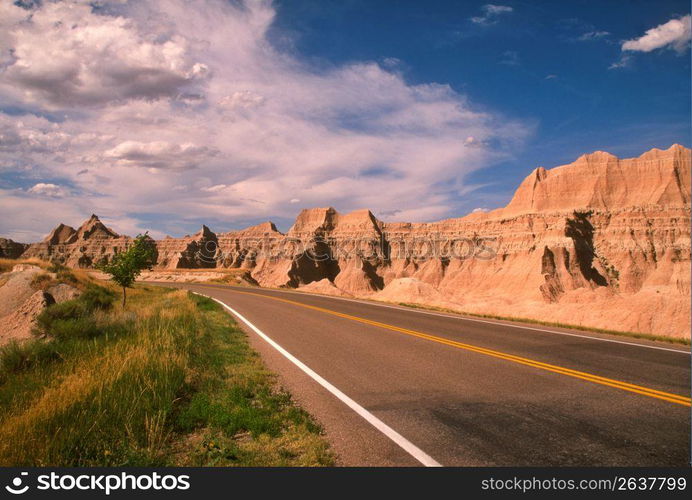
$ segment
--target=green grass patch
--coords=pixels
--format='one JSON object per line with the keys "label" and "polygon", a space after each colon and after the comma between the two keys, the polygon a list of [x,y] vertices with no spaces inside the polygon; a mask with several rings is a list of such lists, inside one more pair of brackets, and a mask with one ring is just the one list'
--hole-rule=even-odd
{"label": "green grass patch", "polygon": [[265,369],[257,354],[249,346],[245,335],[215,302],[186,292],[148,286],[138,286],[131,292],[127,310],[111,304],[114,297],[110,289],[89,289],[79,299],[48,307],[39,327],[41,337],[22,344],[8,344],[0,350],[0,466],[320,466],[333,464],[333,457],[321,431],[309,415],[292,402],[290,395],[276,387],[275,377]]}

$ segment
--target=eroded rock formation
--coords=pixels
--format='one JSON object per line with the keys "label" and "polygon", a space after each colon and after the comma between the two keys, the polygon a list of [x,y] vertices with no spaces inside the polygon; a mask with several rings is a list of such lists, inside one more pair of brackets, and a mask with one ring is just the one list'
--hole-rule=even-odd
{"label": "eroded rock formation", "polygon": [[[304,287],[306,291],[371,297],[396,302],[412,302],[453,308],[462,311],[528,318],[618,330],[690,337],[690,150],[676,144],[666,151],[654,149],[636,158],[622,160],[603,151],[585,155],[570,164],[550,169],[538,167],[522,183],[506,208],[433,223],[402,223],[382,222],[366,209],[342,215],[330,207],[303,210],[285,235],[269,222],[240,231],[215,234],[205,226],[196,235],[156,241],[159,269],[210,268],[236,268],[248,270],[252,279],[262,286]],[[43,242],[31,245],[22,256],[60,261],[72,266],[88,267],[125,247],[130,239],[113,233],[94,216],[77,230],[60,225]]]}
{"label": "eroded rock formation", "polygon": [[0,238],[0,258],[7,258],[14,259],[20,257],[29,245],[23,243],[19,243],[7,238]]}
{"label": "eroded rock formation", "polygon": [[119,235],[104,225],[96,215],[93,215],[77,229],[60,223],[43,241],[29,245],[21,256],[23,258],[36,258],[47,261],[55,262],[72,267],[89,268],[109,259],[118,252],[127,247],[131,240],[128,236]]}

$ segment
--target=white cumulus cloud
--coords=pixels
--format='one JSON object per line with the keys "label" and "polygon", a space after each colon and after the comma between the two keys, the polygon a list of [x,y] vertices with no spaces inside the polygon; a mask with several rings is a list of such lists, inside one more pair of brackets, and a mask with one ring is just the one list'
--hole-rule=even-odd
{"label": "white cumulus cloud", "polygon": [[642,36],[622,43],[622,50],[627,51],[650,52],[659,48],[670,47],[681,53],[688,49],[692,31],[691,26],[691,16],[687,15],[678,19],[672,19],[665,23],[650,29]]}
{"label": "white cumulus cloud", "polygon": [[[99,15],[86,3],[65,1],[61,2],[45,2],[45,6],[28,10],[15,6],[4,6],[3,11],[10,14],[2,23],[3,34],[0,40],[0,58],[11,61],[2,73],[1,82],[20,88],[24,99],[56,107],[68,105],[96,105],[131,98],[153,99],[158,97],[176,95],[188,84],[205,76],[208,67],[189,57],[188,40],[175,33],[167,33],[163,26],[157,32],[145,31],[140,28],[136,19],[121,16]],[[9,46],[11,57],[7,56]]]}
{"label": "white cumulus cloud", "polygon": [[38,183],[28,189],[28,192],[32,194],[51,197],[60,198],[66,196],[69,192],[66,188],[52,183]]}

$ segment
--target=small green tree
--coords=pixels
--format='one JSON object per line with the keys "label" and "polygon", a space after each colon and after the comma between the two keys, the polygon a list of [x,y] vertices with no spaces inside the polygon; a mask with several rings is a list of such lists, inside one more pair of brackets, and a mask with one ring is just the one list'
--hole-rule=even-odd
{"label": "small green tree", "polygon": [[156,253],[152,242],[147,233],[138,235],[130,246],[123,251],[116,254],[110,262],[97,266],[98,269],[110,275],[112,280],[122,287],[123,293],[123,299],[122,304],[124,309],[126,302],[126,289],[132,286],[136,279],[144,269],[151,269],[155,261]]}

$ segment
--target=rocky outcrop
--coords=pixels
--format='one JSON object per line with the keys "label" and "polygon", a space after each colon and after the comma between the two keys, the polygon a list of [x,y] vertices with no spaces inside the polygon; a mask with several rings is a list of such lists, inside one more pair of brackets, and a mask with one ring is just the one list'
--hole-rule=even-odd
{"label": "rocky outcrop", "polygon": [[314,281],[299,288],[300,291],[332,296],[347,297],[352,297],[353,295],[340,289],[326,278],[319,281]]}
{"label": "rocky outcrop", "polygon": [[665,151],[652,150],[637,158],[621,160],[607,153],[586,154],[571,164],[551,169],[538,168],[525,179],[506,208],[433,223],[393,223],[378,221],[368,210],[342,215],[330,207],[302,211],[284,239],[278,238],[274,248],[289,239],[301,242],[290,251],[271,260],[259,259],[251,274],[262,286],[299,286],[308,291],[311,283],[327,279],[340,291],[382,300],[428,304],[469,312],[529,318],[601,328],[688,337],[690,321],[690,195],[690,150],[676,145]]}
{"label": "rocky outcrop", "polygon": [[59,263],[70,267],[83,268],[90,268],[100,263],[107,262],[117,253],[125,249],[131,241],[131,237],[119,235],[103,224],[96,215],[93,215],[76,230],[61,223],[41,242],[29,245],[21,256],[23,258],[36,258],[46,261]]}
{"label": "rocky outcrop", "polygon": [[39,267],[31,264],[16,264],[10,272],[0,274],[0,346],[12,340],[21,341],[30,338],[38,316],[47,306],[76,298],[81,293],[79,289],[65,283],[56,283],[46,290],[39,290],[33,280],[39,275],[46,274],[54,281],[57,276],[53,273],[47,273]]}
{"label": "rocky outcrop", "polygon": [[2,274],[2,286],[0,286],[0,317],[6,316],[19,308],[36,291],[31,285],[32,279],[38,274],[43,272],[40,267],[32,265],[21,264],[13,267],[11,272]]}
{"label": "rocky outcrop", "polygon": [[14,259],[19,258],[29,245],[23,243],[19,243],[7,238],[0,238],[0,258],[7,258]]}
{"label": "rocky outcrop", "polygon": [[[304,209],[285,235],[269,222],[240,231],[216,234],[205,226],[196,235],[157,241],[158,269],[223,268],[245,270],[260,286],[293,287],[325,293],[346,294],[390,301],[432,304],[468,312],[530,318],[602,328],[684,337],[690,337],[690,150],[676,144],[665,151],[654,149],[636,158],[620,159],[604,151],[585,155],[570,164],[548,169],[540,167],[527,176],[505,208],[432,223],[381,222],[367,209],[340,215],[333,207]],[[127,246],[129,238],[116,235],[93,216],[78,231],[61,225],[43,242],[31,245],[22,256],[61,261],[71,266],[88,267]]]}
{"label": "rocky outcrop", "polygon": [[[264,240],[251,275],[263,286],[286,286],[295,287],[326,279],[347,293],[361,293],[375,291],[383,287],[383,280],[375,270],[384,263],[384,237],[380,228],[381,224],[369,210],[361,210],[346,214],[339,214],[333,207],[304,209],[298,216],[294,224],[285,235],[273,234]],[[271,251],[269,256],[265,250],[269,246]]]}
{"label": "rocky outcrop", "polygon": [[67,244],[74,243],[77,239],[77,231],[73,228],[61,223],[55,227],[43,241],[50,245],[54,245]]}
{"label": "rocky outcrop", "polygon": [[201,230],[193,236],[186,236],[180,239],[171,238],[167,238],[161,241],[156,244],[158,254],[157,267],[168,269],[189,268],[213,268],[217,266],[216,260],[218,251],[218,237],[207,226],[203,225]]}
{"label": "rocky outcrop", "polygon": [[81,295],[81,291],[77,288],[72,286],[65,283],[59,283],[52,286],[45,291],[52,299],[56,303],[61,303],[66,301],[75,299]]}
{"label": "rocky outcrop", "polygon": [[54,302],[51,296],[45,292],[39,290],[34,293],[9,314],[1,318],[3,327],[0,330],[0,345],[13,341],[21,341],[31,338],[32,330],[36,323],[36,319],[43,310]]}
{"label": "rocky outcrop", "polygon": [[677,144],[666,150],[653,149],[636,158],[619,159],[614,155],[600,151],[582,156],[573,163],[547,170],[542,167],[537,168],[521,184],[510,203],[501,212],[505,216],[527,213],[589,209],[607,210],[620,207],[686,205],[690,203],[690,176],[689,161],[690,150]]}

